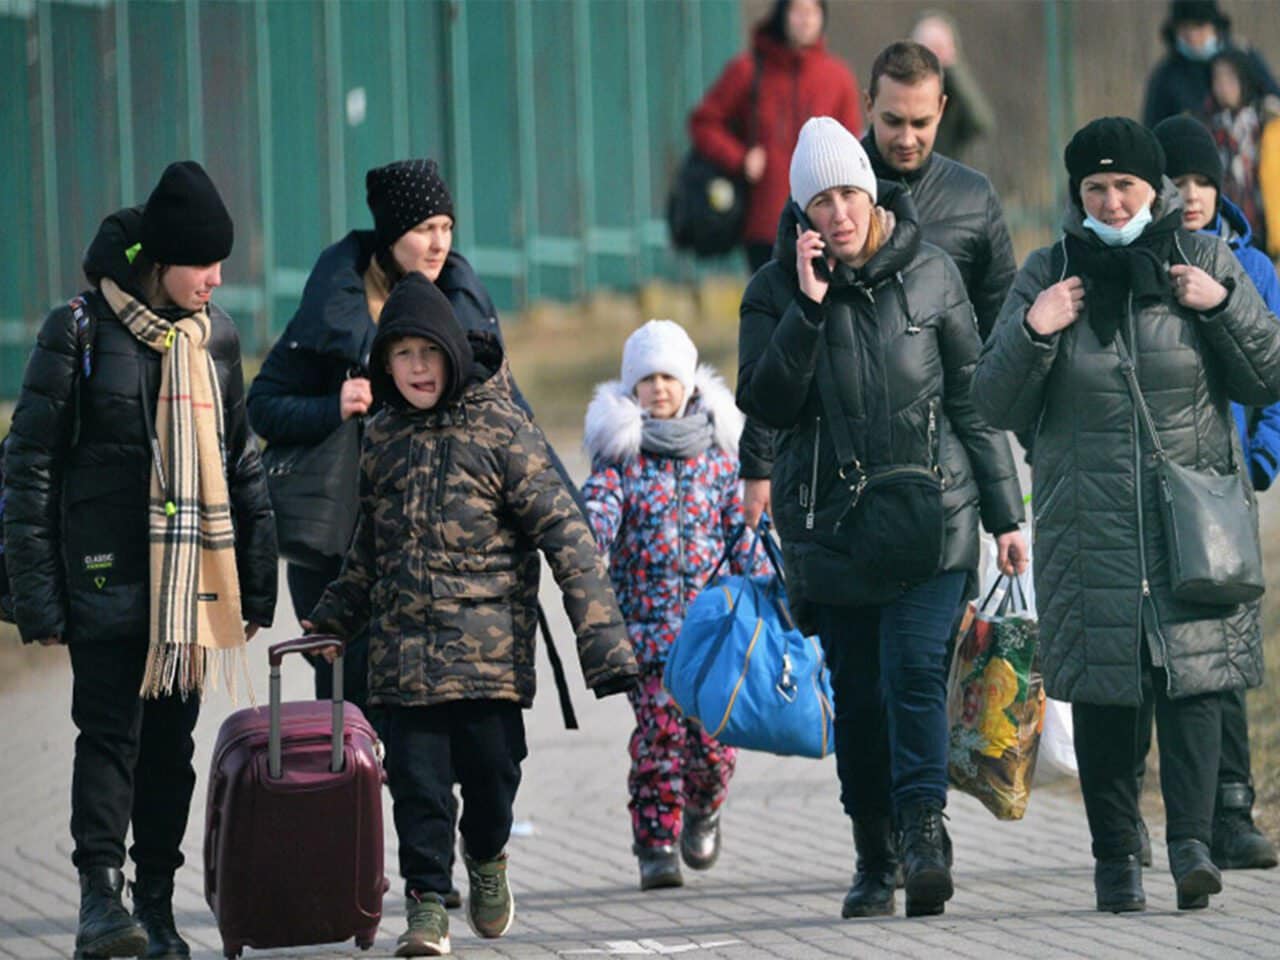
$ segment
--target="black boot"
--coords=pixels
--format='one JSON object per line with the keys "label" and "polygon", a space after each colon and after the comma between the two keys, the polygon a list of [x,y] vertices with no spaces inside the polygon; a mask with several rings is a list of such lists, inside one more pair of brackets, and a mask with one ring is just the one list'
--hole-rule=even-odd
{"label": "black boot", "polygon": [[891,916],[895,909],[895,878],[898,868],[898,858],[890,818],[886,816],[877,818],[853,819],[853,830],[857,859],[852,885],[844,899],[841,916],[845,918]]}
{"label": "black boot", "polygon": [[1221,874],[1211,860],[1208,846],[1200,840],[1186,839],[1168,843],[1167,847],[1171,871],[1175,880],[1177,893],[1177,906],[1179,910],[1202,909],[1208,906],[1210,895],[1222,891]]}
{"label": "black boot", "polygon": [[680,855],[672,845],[665,845],[657,847],[632,847],[638,858],[640,874],[640,889],[645,890],[683,886],[683,879],[680,867]]}
{"label": "black boot", "polygon": [[1146,901],[1142,883],[1142,867],[1140,855],[1129,855],[1121,858],[1096,861],[1094,875],[1096,899],[1096,909],[1101,912],[1123,913],[1145,910]]}
{"label": "black boot", "polygon": [[172,874],[158,875],[139,872],[135,881],[131,886],[134,918],[145,928],[148,939],[148,946],[145,956],[151,960],[184,960],[191,955],[188,945],[177,932],[172,910],[174,883]]}
{"label": "black boot", "polygon": [[904,866],[907,917],[941,914],[954,891],[951,873],[945,858],[943,816],[941,805],[933,801],[924,801],[905,808],[899,815],[901,838],[899,853]]}
{"label": "black boot", "polygon": [[1277,853],[1275,848],[1253,823],[1252,814],[1254,791],[1249,783],[1220,783],[1213,825],[1211,855],[1214,863],[1221,869],[1267,869],[1277,866]]}
{"label": "black boot", "polygon": [[123,905],[121,898],[125,877],[120,869],[112,867],[92,867],[80,871],[81,899],[78,928],[75,943],[75,957],[140,957],[146,952],[148,942],[145,930],[135,922]]}
{"label": "black boot", "polygon": [[706,870],[711,868],[718,859],[721,844],[720,817],[719,811],[705,814],[697,813],[686,809],[680,841],[681,854],[685,864],[695,870]]}

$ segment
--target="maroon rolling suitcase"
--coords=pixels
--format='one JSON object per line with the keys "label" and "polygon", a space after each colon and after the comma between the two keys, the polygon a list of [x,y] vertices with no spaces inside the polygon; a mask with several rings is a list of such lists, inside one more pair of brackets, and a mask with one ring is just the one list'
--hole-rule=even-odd
{"label": "maroon rolling suitcase", "polygon": [[[362,950],[372,946],[380,920],[385,889],[381,788],[383,781],[380,743],[360,709],[342,700],[342,640],[317,635],[270,646],[270,708],[247,708],[231,714],[220,727],[210,773],[204,843],[205,897],[217,920],[226,958],[238,958],[244,947],[265,948],[339,942],[354,936]],[[280,665],[285,653],[317,652],[336,646],[340,655],[334,665],[334,700],[281,703]]]}

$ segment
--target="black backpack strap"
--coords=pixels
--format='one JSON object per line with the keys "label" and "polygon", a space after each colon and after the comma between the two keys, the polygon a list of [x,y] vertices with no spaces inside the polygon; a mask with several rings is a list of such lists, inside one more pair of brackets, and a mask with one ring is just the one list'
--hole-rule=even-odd
{"label": "black backpack strap", "polygon": [[538,623],[545,644],[555,680],[563,718],[566,730],[580,729],[572,703],[562,660],[555,646],[543,606],[539,602],[536,607]]}
{"label": "black backpack strap", "polygon": [[77,295],[67,303],[72,311],[77,349],[76,361],[73,370],[73,425],[71,441],[72,448],[78,444],[81,424],[81,382],[92,375],[94,339],[96,323],[83,295]]}
{"label": "black backpack strap", "polygon": [[750,92],[750,110],[748,124],[748,134],[746,142],[749,149],[755,146],[759,130],[759,92],[763,63],[763,59],[759,52],[753,52],[754,69]]}

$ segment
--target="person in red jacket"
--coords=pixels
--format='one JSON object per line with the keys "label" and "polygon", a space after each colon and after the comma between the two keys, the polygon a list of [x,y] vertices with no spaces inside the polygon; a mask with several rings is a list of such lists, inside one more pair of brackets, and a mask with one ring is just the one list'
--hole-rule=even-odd
{"label": "person in red jacket", "polygon": [[[831,116],[858,136],[864,128],[859,89],[852,70],[841,60],[827,51],[823,38],[827,17],[827,0],[777,0],[770,15],[756,26],[750,49],[732,59],[689,117],[690,136],[697,151],[728,173],[741,173],[751,186],[743,243],[752,272],[771,259],[779,218],[789,195],[789,163],[801,126],[813,115]],[[757,69],[759,74],[755,103],[751,95]]]}

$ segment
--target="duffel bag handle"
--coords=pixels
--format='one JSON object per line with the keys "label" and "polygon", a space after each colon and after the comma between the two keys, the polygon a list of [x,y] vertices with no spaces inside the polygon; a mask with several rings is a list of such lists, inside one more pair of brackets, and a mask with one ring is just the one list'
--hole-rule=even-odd
{"label": "duffel bag handle", "polygon": [[341,772],[344,766],[343,737],[343,670],[345,643],[341,638],[331,635],[311,635],[270,645],[268,652],[270,671],[269,694],[269,714],[268,771],[271,778],[278,779],[282,774],[282,756],[281,711],[282,689],[281,666],[284,655],[292,653],[318,653],[332,649],[337,653],[332,665],[333,673],[331,771],[335,773]]}

